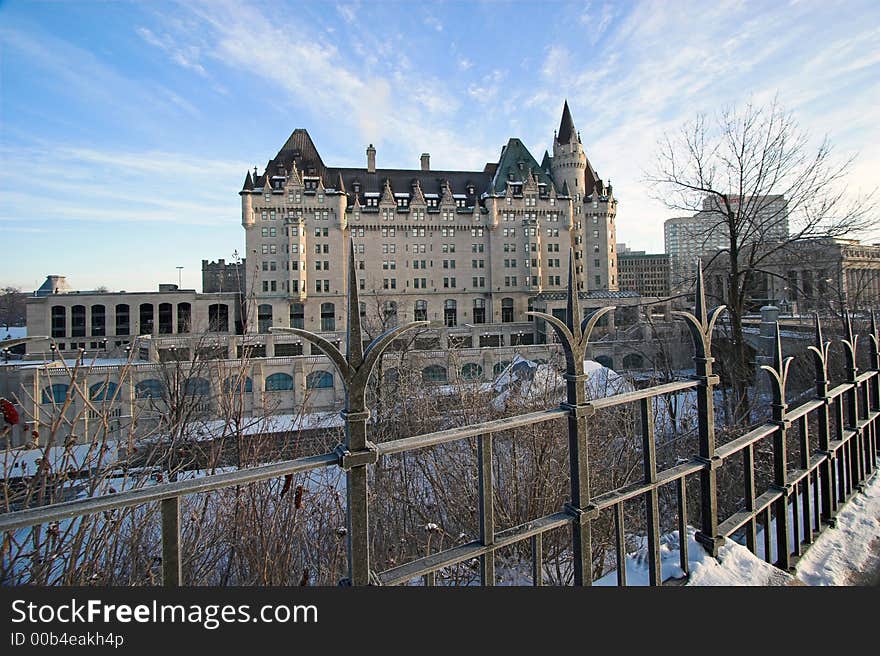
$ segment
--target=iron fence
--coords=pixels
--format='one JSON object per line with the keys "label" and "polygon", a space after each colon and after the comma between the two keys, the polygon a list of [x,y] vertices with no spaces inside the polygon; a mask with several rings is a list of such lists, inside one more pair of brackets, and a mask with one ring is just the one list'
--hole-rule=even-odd
{"label": "iron fence", "polygon": [[[592,584],[591,529],[600,512],[613,516],[618,585],[627,585],[624,503],[644,498],[649,584],[662,585],[660,491],[666,485],[674,488],[681,570],[687,575],[689,558],[686,536],[689,516],[687,481],[699,479],[699,526],[695,539],[714,557],[727,537],[744,534],[747,547],[787,571],[822,529],[833,524],[838,508],[860,489],[876,467],[878,417],[880,413],[880,351],[874,317],[869,338],[870,369],[860,374],[856,360],[857,340],[850,323],[844,340],[846,380],[832,388],[828,379],[829,341],[825,340],[817,317],[812,351],[816,375],[814,398],[790,410],[784,402],[790,358],[784,358],[777,325],[773,364],[763,367],[770,378],[773,398],[771,419],[721,446],[716,446],[713,390],[720,380],[712,371],[712,331],[724,307],[707,310],[701,272],[697,281],[695,312],[676,313],[689,327],[695,350],[695,375],[690,379],[594,399],[586,398],[584,361],[593,327],[610,308],[596,310],[582,321],[571,266],[569,271],[566,320],[538,312],[530,313],[552,325],[566,357],[566,400],[559,407],[375,444],[368,440],[367,386],[375,364],[396,337],[426,321],[394,327],[363,348],[353,255],[349,262],[348,331],[345,355],[326,339],[298,328],[277,329],[298,335],[317,346],[329,357],[345,382],[345,442],[329,453],[13,512],[0,516],[0,532],[159,501],[161,507],[163,584],[173,586],[182,584],[180,521],[181,497],[336,466],[346,473],[347,585],[402,585],[419,577],[432,586],[437,570],[479,558],[481,584],[495,585],[495,555],[503,547],[529,542],[533,585],[543,584],[543,537],[552,530],[570,529],[574,585]],[[383,457],[470,439],[476,437],[479,538],[378,572],[371,568],[368,472]],[[570,489],[567,502],[556,511],[504,530],[495,529],[493,439],[497,434],[562,418],[567,420]],[[626,404],[639,404],[643,477],[638,481],[597,495],[591,494],[588,417]],[[659,470],[656,455],[653,399],[690,390],[697,395],[698,450],[683,462]],[[742,465],[744,508],[723,519],[719,518],[718,470],[739,459]],[[754,451],[769,441],[773,460],[772,483],[758,492]],[[800,439],[799,458],[792,463],[786,450],[792,430]],[[763,545],[756,544],[759,524],[763,530]],[[817,448],[811,448],[810,436],[815,431]]]}

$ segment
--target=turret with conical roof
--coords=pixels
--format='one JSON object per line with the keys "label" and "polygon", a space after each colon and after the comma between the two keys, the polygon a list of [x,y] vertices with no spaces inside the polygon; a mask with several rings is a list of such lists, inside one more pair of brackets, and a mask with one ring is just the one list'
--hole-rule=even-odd
{"label": "turret with conical roof", "polygon": [[576,198],[581,198],[590,192],[585,184],[585,172],[588,166],[586,156],[574,125],[567,101],[565,100],[559,129],[553,143],[553,157],[550,164],[552,176],[559,190],[566,184],[571,195]]}

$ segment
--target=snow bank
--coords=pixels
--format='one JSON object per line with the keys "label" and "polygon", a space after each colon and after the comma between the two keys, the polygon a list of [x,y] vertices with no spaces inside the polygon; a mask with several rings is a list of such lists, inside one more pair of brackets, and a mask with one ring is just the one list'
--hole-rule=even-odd
{"label": "snow bank", "polygon": [[[523,358],[517,354],[507,367],[495,379],[491,387],[499,394],[492,400],[492,407],[501,411],[510,400],[528,401],[561,395],[565,387],[565,381],[561,373],[550,364],[542,364]],[[632,384],[618,373],[592,360],[584,360],[584,367],[587,378],[585,385],[588,398],[600,398],[633,390]]]}
{"label": "snow bank", "polygon": [[856,494],[838,514],[836,526],[825,530],[797,563],[796,576],[807,585],[816,586],[841,585],[862,585],[870,582],[880,567],[880,475],[876,474],[869,481],[863,494]]}

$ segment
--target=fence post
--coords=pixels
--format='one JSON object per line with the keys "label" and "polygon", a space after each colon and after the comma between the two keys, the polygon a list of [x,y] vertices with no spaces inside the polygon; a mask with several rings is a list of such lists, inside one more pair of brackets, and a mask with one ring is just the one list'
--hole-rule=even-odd
{"label": "fence post", "polygon": [[712,557],[716,557],[724,538],[718,534],[717,482],[717,470],[723,462],[715,452],[715,426],[713,390],[719,379],[712,372],[711,342],[713,329],[718,317],[726,308],[722,305],[707,311],[701,263],[697,260],[697,275],[695,295],[695,312],[673,312],[673,315],[684,320],[690,331],[694,346],[695,378],[699,383],[697,389],[697,402],[699,437],[699,458],[706,464],[700,473],[701,501],[701,528],[694,536]]}
{"label": "fence post", "polygon": [[818,409],[817,423],[818,433],[818,447],[821,454],[825,456],[825,460],[820,464],[818,471],[819,478],[818,483],[821,499],[821,517],[823,522],[833,525],[835,513],[834,495],[836,494],[834,483],[835,454],[830,448],[830,436],[829,409],[831,405],[831,400],[828,396],[828,376],[827,367],[829,350],[832,342],[824,340],[819,315],[815,313],[815,345],[808,347],[813,353],[815,374],[816,396],[824,402]]}
{"label": "fence post", "polygon": [[[875,374],[870,382],[869,404],[868,408],[870,413],[880,411],[880,339],[878,335],[875,311],[871,311],[871,330],[869,346],[870,352],[870,363],[871,369]],[[872,472],[876,467],[876,461],[878,454],[878,421],[876,417],[871,423],[869,430],[870,442],[868,446],[868,454]]]}
{"label": "fence post", "polygon": [[774,335],[775,341],[773,359],[773,366],[762,365],[762,369],[770,375],[773,400],[771,405],[772,413],[772,421],[777,427],[773,435],[773,462],[774,482],[772,487],[781,494],[775,504],[776,513],[777,567],[786,570],[790,568],[790,552],[791,522],[788,511],[788,500],[792,492],[792,486],[788,481],[787,442],[787,431],[790,426],[790,421],[786,419],[787,405],[785,401],[785,390],[789,368],[794,357],[783,358],[781,339],[778,322],[774,322]]}
{"label": "fence post", "polygon": [[366,392],[371,373],[384,352],[398,336],[411,329],[429,325],[427,321],[412,322],[389,329],[377,337],[364,350],[360,316],[360,307],[354,255],[354,242],[350,239],[349,256],[346,349],[345,356],[330,342],[318,335],[298,328],[269,328],[273,332],[286,332],[298,335],[316,346],[328,356],[343,379],[345,386],[345,406],[341,414],[345,422],[345,441],[336,448],[339,464],[346,473],[347,504],[346,508],[348,577],[339,583],[348,585],[363,586],[377,582],[370,568],[370,542],[368,504],[368,467],[378,462],[378,450],[367,438],[367,428],[370,412],[366,405]]}
{"label": "fence post", "polygon": [[554,316],[539,312],[526,312],[531,315],[547,321],[558,335],[566,360],[566,401],[560,406],[569,412],[567,419],[569,446],[570,480],[571,499],[563,509],[572,516],[572,542],[575,586],[592,585],[591,523],[598,515],[598,509],[591,501],[587,419],[594,409],[586,400],[584,359],[590,336],[599,319],[614,308],[609,306],[597,310],[581,321],[577,287],[574,277],[574,253],[570,251],[568,274],[567,307],[565,323]]}
{"label": "fence post", "polygon": [[180,497],[172,497],[162,500],[160,504],[161,510],[162,562],[162,575],[163,585],[167,587],[177,587],[182,585],[182,574],[180,548],[181,539],[180,530]]}
{"label": "fence post", "polygon": [[849,482],[848,487],[850,491],[864,489],[863,430],[859,425],[859,401],[858,397],[859,385],[857,381],[858,372],[857,357],[858,336],[853,334],[852,321],[848,310],[846,316],[846,338],[840,341],[844,344],[845,356],[846,381],[851,387],[844,393],[845,407],[846,429],[855,433],[847,441],[847,446],[849,469]]}

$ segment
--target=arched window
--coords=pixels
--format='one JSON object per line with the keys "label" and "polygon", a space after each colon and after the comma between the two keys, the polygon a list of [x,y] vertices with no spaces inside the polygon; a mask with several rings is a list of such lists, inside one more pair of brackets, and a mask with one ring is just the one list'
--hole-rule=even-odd
{"label": "arched window", "polygon": [[335,331],[335,304],[327,302],[329,303],[321,303],[321,331]]}
{"label": "arched window", "polygon": [[502,361],[495,364],[493,368],[493,375],[498,376],[510,365],[510,361]]}
{"label": "arched window", "polygon": [[333,388],[333,376],[330,372],[324,371],[317,371],[308,374],[306,378],[306,385],[307,389],[316,389]]}
{"label": "arched window", "polygon": [[178,303],[177,310],[178,333],[189,333],[191,330],[191,318],[192,312],[190,303],[185,302],[183,303]]}
{"label": "arched window", "polygon": [[71,308],[71,337],[84,337],[86,334],[86,307],[82,305],[76,305]]}
{"label": "arched window", "polygon": [[69,387],[67,384],[61,383],[57,383],[47,386],[42,390],[41,401],[43,403],[62,403],[65,401]]}
{"label": "arched window", "polygon": [[470,381],[479,379],[482,375],[483,371],[481,365],[474,363],[466,363],[461,369],[461,378]]}
{"label": "arched window", "polygon": [[153,305],[150,303],[144,303],[139,305],[139,326],[140,324],[139,334],[151,334],[153,330]]}
{"label": "arched window", "polygon": [[457,325],[457,304],[455,300],[447,299],[444,303],[444,324],[448,327],[453,327]]}
{"label": "arched window", "polygon": [[478,298],[473,301],[473,324],[481,324],[486,323],[486,312],[485,310],[486,304],[484,299]]}
{"label": "arched window", "polygon": [[273,307],[269,304],[262,304],[258,306],[258,333],[268,333],[273,321]]}
{"label": "arched window", "polygon": [[159,334],[171,334],[173,331],[173,311],[171,303],[160,303],[158,307],[159,328],[158,330]]}
{"label": "arched window", "polygon": [[289,374],[283,373],[277,373],[271,375],[266,378],[265,387],[266,391],[278,391],[293,390],[293,378]]}
{"label": "arched window", "polygon": [[213,304],[208,306],[209,316],[209,323],[208,328],[209,332],[217,332],[224,333],[229,332],[229,316],[228,305],[224,304]]}
{"label": "arched window", "polygon": [[289,317],[290,327],[302,329],[304,328],[304,303],[293,303],[290,307]]}
{"label": "arched window", "polygon": [[431,365],[424,368],[422,372],[422,377],[424,382],[437,383],[444,383],[448,382],[447,369],[439,365]]}
{"label": "arched window", "polygon": [[165,386],[160,380],[154,379],[147,379],[136,384],[135,390],[136,398],[164,398],[165,394]]}
{"label": "arched window", "polygon": [[246,377],[242,379],[237,376],[229,376],[224,381],[224,392],[229,393],[240,392],[249,393],[253,393],[253,383],[251,377]]}
{"label": "arched window", "polygon": [[184,382],[184,393],[188,395],[193,395],[206,396],[210,394],[210,384],[208,380],[197,376],[196,378],[188,379]]}
{"label": "arched window", "polygon": [[89,388],[89,396],[92,401],[112,401],[117,399],[117,394],[118,386],[113,382],[107,381],[105,382],[100,382],[93,385]]}
{"label": "arched window", "polygon": [[51,337],[66,337],[66,308],[63,306],[52,306],[51,313]]}
{"label": "arched window", "polygon": [[91,335],[96,336],[106,336],[106,313],[105,306],[101,304],[91,306]]}
{"label": "arched window", "polygon": [[130,334],[130,309],[128,304],[117,304],[115,308],[115,334],[118,336],[126,336]]}
{"label": "arched window", "polygon": [[642,355],[635,353],[631,353],[624,357],[623,362],[623,369],[639,369],[643,367],[643,363],[644,361]]}
{"label": "arched window", "polygon": [[503,298],[501,302],[502,322],[514,322],[514,302],[512,298]]}
{"label": "arched window", "polygon": [[415,302],[414,313],[414,321],[428,321],[427,308],[428,308],[427,301],[423,300],[418,300]]}
{"label": "arched window", "polygon": [[395,327],[398,323],[398,304],[394,301],[386,301],[383,306],[384,320],[384,324],[386,328]]}

